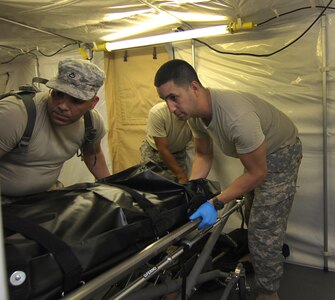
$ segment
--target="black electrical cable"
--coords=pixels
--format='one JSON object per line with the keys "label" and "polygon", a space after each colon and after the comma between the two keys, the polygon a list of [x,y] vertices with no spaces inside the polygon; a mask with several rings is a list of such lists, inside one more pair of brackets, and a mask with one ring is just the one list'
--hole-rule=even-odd
{"label": "black electrical cable", "polygon": [[70,43],[65,45],[52,54],[48,54],[44,53],[38,49],[36,49],[36,48],[25,51],[22,50],[22,49],[9,46],[5,45],[0,45],[0,47],[19,51],[21,53],[19,53],[15,56],[9,60],[4,62],[0,62],[0,64],[5,64],[9,63],[13,61],[20,56],[25,55],[32,55],[36,57],[36,54],[32,52],[36,51],[39,52],[42,56],[49,57],[51,57],[57,54],[64,49],[70,46],[77,45],[80,43],[78,42],[73,42],[75,43]]}
{"label": "black electrical cable", "polygon": [[[5,64],[9,63],[13,61],[17,58],[22,55],[30,55],[34,56],[36,60],[38,60],[37,55],[34,53],[31,52],[34,50],[30,50],[26,52],[22,52],[18,54],[9,60],[4,62],[0,62],[0,64]],[[16,48],[10,47],[7,48],[15,49]],[[18,48],[17,50],[19,50]]]}
{"label": "black electrical cable", "polygon": [[36,49],[41,55],[47,57],[51,57],[57,54],[64,49],[70,46],[75,45],[77,45],[81,42],[75,42],[67,44],[60,48],[58,50],[51,54],[48,54],[44,53],[38,49]]}
{"label": "black electrical cable", "polygon": [[[311,7],[313,6],[309,6],[307,7],[303,7],[280,14],[277,16],[276,16],[264,21],[257,24],[258,27],[273,20],[278,19],[278,17],[280,17],[293,13],[297,12],[301,10],[315,8],[325,8],[325,6],[319,6]],[[335,9],[334,7],[329,7],[326,9]]]}
{"label": "black electrical cable", "polygon": [[[317,8],[324,8],[320,14],[308,28],[299,36],[291,42],[283,47],[271,53],[265,54],[246,53],[236,52],[231,52],[223,51],[216,49],[205,42],[198,39],[193,39],[196,41],[204,45],[210,49],[218,53],[222,54],[240,56],[268,57],[273,55],[287,48],[296,42],[306,34],[311,28],[321,17],[327,9],[335,9],[334,7],[329,7],[333,0],[330,0],[326,6],[314,6]],[[22,49],[17,48],[4,45],[0,45],[0,47],[7,48],[20,51],[21,52],[9,60],[1,63],[0,64],[6,64],[11,62],[18,57],[22,55],[30,54],[36,56],[36,55],[31,52],[37,51],[43,56],[47,57],[51,57],[57,54],[64,49],[70,46],[80,44],[80,40],[76,42],[67,44],[62,47],[52,54],[48,54],[44,53],[38,49],[33,49],[26,51],[22,51]],[[307,7],[303,7],[287,12],[283,13],[264,21],[257,24],[258,27],[278,18],[301,10],[315,8],[311,6]]]}
{"label": "black electrical cable", "polygon": [[[231,52],[223,51],[216,49],[208,44],[198,39],[193,39],[196,41],[204,45],[210,49],[218,53],[222,54],[239,56],[243,56],[264,57],[269,57],[273,55],[282,51],[295,43],[303,37],[312,27],[321,17],[329,7],[333,0],[330,0],[328,4],[324,7],[322,11],[319,15],[304,32],[291,42],[279,49],[273,52],[267,54],[263,54],[236,52]],[[272,18],[268,20],[261,23],[262,24],[263,24],[275,18]],[[295,9],[294,12],[298,11],[300,9]],[[291,12],[288,12],[284,14],[287,14]],[[303,9],[305,8],[300,8]]]}

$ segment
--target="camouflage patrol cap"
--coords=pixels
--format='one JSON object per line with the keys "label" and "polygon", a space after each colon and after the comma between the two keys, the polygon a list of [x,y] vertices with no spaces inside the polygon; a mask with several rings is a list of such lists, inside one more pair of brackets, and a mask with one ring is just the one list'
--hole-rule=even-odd
{"label": "camouflage patrol cap", "polygon": [[57,90],[76,98],[83,100],[90,100],[95,96],[99,89],[103,84],[105,77],[104,73],[99,67],[87,60],[79,59],[65,59],[60,61],[58,65],[58,75],[54,78],[48,81],[46,84],[47,87]]}

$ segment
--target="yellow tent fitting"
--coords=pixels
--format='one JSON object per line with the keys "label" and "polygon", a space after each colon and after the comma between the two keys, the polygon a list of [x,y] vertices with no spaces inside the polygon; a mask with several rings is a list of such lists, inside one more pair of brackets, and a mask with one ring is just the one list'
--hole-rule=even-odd
{"label": "yellow tent fitting", "polygon": [[83,58],[84,59],[88,59],[88,56],[85,50],[81,47],[78,48],[78,49]]}
{"label": "yellow tent fitting", "polygon": [[238,21],[239,22],[232,22],[227,26],[227,30],[231,33],[233,33],[242,30],[251,30],[257,26],[257,24],[255,24],[252,22],[241,22],[240,18]]}
{"label": "yellow tent fitting", "polygon": [[93,41],[93,46],[92,50],[95,51],[106,51],[105,43],[101,44],[97,44],[94,42]]}

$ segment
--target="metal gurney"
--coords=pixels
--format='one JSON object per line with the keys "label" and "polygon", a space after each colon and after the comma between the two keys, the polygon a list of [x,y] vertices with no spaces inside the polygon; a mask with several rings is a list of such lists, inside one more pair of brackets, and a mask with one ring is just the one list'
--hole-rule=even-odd
{"label": "metal gurney", "polygon": [[[113,268],[98,276],[64,297],[63,300],[79,300],[90,299],[102,293],[105,295],[100,299],[123,299],[128,300],[153,299],[179,290],[179,300],[183,292],[183,297],[189,298],[194,290],[196,286],[204,282],[219,278],[227,283],[221,299],[228,299],[233,288],[238,287],[240,299],[245,299],[246,293],[246,289],[245,272],[242,265],[238,265],[234,272],[227,273],[219,270],[213,270],[203,271],[215,244],[218,238],[222,233],[223,228],[229,217],[233,213],[241,209],[244,203],[243,199],[229,204],[222,215],[217,221],[212,228],[201,231],[196,229],[198,222],[189,222],[153,243],[138,253],[122,262]],[[169,278],[169,276],[162,275],[177,261],[182,258],[184,254],[192,250],[193,246],[203,239],[206,239],[205,244],[197,255],[198,257],[193,265],[190,272],[185,277]],[[171,253],[165,254],[163,259],[150,266],[146,269],[142,267],[156,257],[162,252],[166,251],[172,245],[177,245]],[[133,276],[139,268],[141,271],[134,280]],[[123,281],[122,285],[119,281]]]}
{"label": "metal gurney", "polygon": [[[142,273],[144,281],[138,279],[127,294],[134,290],[138,299],[137,285],[141,287],[141,292],[146,290],[143,288],[145,281],[149,286],[155,279],[155,293],[159,293],[160,288],[168,282],[168,290],[178,290],[180,284],[185,291],[185,280],[174,281],[167,279],[186,278],[187,268],[175,266],[174,261],[191,261],[187,256],[191,253],[191,258],[196,257],[193,244],[197,245],[206,239],[215,241],[203,248],[207,257],[220,234],[223,221],[219,221],[212,230],[199,233],[194,222],[188,222],[187,213],[194,203],[194,192],[206,200],[218,191],[218,187],[206,180],[191,182],[192,187],[175,183],[164,178],[156,172],[155,166],[135,166],[124,171],[107,178],[103,182],[79,184],[59,190],[34,195],[2,205],[5,234],[5,248],[10,296],[11,300],[53,300],[62,297],[75,297],[72,293],[80,293],[79,299],[87,299],[93,291],[89,288],[94,286],[95,292],[102,292],[108,285],[111,289],[106,297],[116,298],[120,286],[130,288],[129,284],[124,281],[133,283],[136,273]],[[190,271],[190,278],[194,277],[187,286],[191,287],[199,278]],[[183,276],[180,276],[180,269],[183,269]],[[164,276],[159,275],[161,268]],[[80,287],[82,281],[87,284]],[[203,268],[197,267],[199,273]],[[192,287],[186,292],[191,293]],[[239,208],[239,203],[233,210]],[[80,294],[87,293],[87,297]],[[143,299],[148,299],[146,294]]]}

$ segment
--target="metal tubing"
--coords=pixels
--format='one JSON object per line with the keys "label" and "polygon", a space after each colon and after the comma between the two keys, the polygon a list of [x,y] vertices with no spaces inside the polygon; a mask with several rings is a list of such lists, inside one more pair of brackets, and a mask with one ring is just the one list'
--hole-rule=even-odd
{"label": "metal tubing", "polygon": [[[192,221],[194,222],[189,222],[150,245],[135,255],[109,270],[96,277],[81,287],[65,296],[61,299],[66,300],[87,300],[106,290],[111,285],[116,283],[127,275],[141,266],[149,260],[159,254],[168,247],[174,243],[180,241],[195,229],[200,221]],[[235,211],[242,205],[242,201],[239,201],[233,208],[228,210],[217,222],[213,227],[215,228],[215,232],[218,232],[216,238],[217,239],[229,215]],[[192,279],[192,284],[195,284],[196,278]],[[213,240],[212,248],[216,241],[217,240]],[[206,252],[209,257],[210,252],[206,251]],[[205,256],[203,260],[207,259]]]}
{"label": "metal tubing", "polygon": [[109,286],[115,283],[140,266],[158,254],[169,246],[185,237],[189,233],[196,228],[198,222],[189,222],[165,236],[147,247],[138,253],[111,269],[94,278],[80,288],[71,293],[70,293],[63,298],[65,300],[81,300],[90,299],[94,296],[103,291]]}
{"label": "metal tubing", "polygon": [[186,293],[186,298],[189,298],[194,287],[197,279],[209,257],[218,238],[219,237],[224,226],[224,225],[223,221],[221,224],[214,229],[211,235],[205,245],[203,249],[188,277],[187,276]]}
{"label": "metal tubing", "polygon": [[196,63],[196,51],[195,42],[192,38],[191,42],[191,46],[192,60],[192,65],[196,71],[197,68]]}
{"label": "metal tubing", "polygon": [[0,188],[0,299],[6,300],[9,299],[8,294],[8,280],[6,268],[5,252],[4,245],[5,245],[4,240],[3,230],[2,213],[1,189],[1,185]]}
{"label": "metal tubing", "polygon": [[132,281],[131,285],[113,297],[113,300],[117,300],[124,299],[125,295],[129,294],[133,291],[144,285],[147,281],[149,279],[162,270],[168,265],[170,264],[178,258],[184,251],[185,250],[181,247],[175,251],[172,255],[168,256],[164,259],[158,264],[146,272],[145,273],[145,277],[144,275],[140,277],[133,282]]}
{"label": "metal tubing", "polygon": [[189,297],[195,285],[196,281],[204,266],[217,240],[221,233],[224,226],[227,221],[229,215],[243,205],[243,200],[239,201],[230,202],[227,207],[228,211],[224,213],[220,219],[215,225],[215,227],[211,235],[205,245],[201,253],[189,275],[187,278],[186,297]]}
{"label": "metal tubing", "polygon": [[[121,300],[145,300],[164,295],[167,295],[180,289],[183,279],[179,278],[174,280],[170,280],[158,285],[148,287],[126,296]],[[197,284],[199,284],[213,280],[216,278],[226,278],[231,274],[218,270],[215,270],[200,274],[197,280]],[[114,296],[110,299],[117,300]]]}
{"label": "metal tubing", "polygon": [[328,259],[329,255],[328,250],[328,181],[328,141],[327,134],[328,130],[327,109],[327,67],[326,28],[326,17],[324,14],[321,18],[321,30],[322,64],[322,93],[323,115],[323,192],[324,204],[323,208],[324,222],[324,271],[328,271]]}
{"label": "metal tubing", "polygon": [[62,38],[70,40],[74,42],[78,42],[79,44],[79,41],[68,37],[64,36],[51,32],[44,30],[31,26],[21,23],[15,21],[7,18],[0,17],[0,20],[5,22],[9,23],[22,27],[38,32],[46,34],[51,35]]}
{"label": "metal tubing", "polygon": [[148,287],[135,292],[122,298],[115,298],[114,296],[109,299],[117,300],[115,299],[130,300],[145,300],[155,298],[163,295],[167,295],[176,291],[179,290],[182,282],[182,281],[181,277],[177,279],[168,281],[162,284],[159,284],[154,286],[150,286]]}
{"label": "metal tubing", "polygon": [[[210,232],[204,231],[196,235],[191,237],[190,236],[191,240],[187,239],[190,237],[187,237],[181,241],[182,246],[175,250],[172,254],[168,256],[156,265],[146,272],[148,275],[140,277],[130,284],[131,285],[113,297],[113,300],[119,300],[124,299],[124,297],[145,284],[148,280],[156,274],[165,269],[167,265],[168,265],[175,261],[181,255],[187,250],[192,247],[207,234]],[[214,226],[218,226],[220,222],[219,220]],[[235,207],[232,211],[236,211]],[[186,248],[184,247],[186,244]]]}

